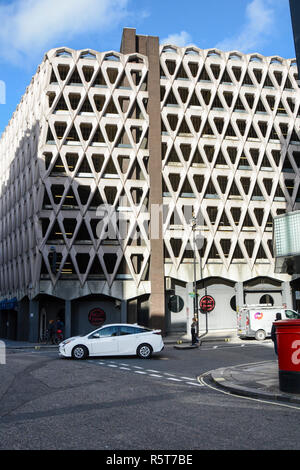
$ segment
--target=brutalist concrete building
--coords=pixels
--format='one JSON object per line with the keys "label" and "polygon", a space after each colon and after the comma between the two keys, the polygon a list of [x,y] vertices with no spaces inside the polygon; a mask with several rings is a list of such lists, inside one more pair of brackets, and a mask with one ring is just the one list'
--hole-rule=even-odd
{"label": "brutalist concrete building", "polygon": [[[164,332],[188,331],[195,305],[194,296],[197,285],[197,304],[204,294],[213,297],[214,307],[208,318],[209,330],[236,328],[236,310],[244,303],[270,303],[292,307],[291,277],[284,273],[275,273],[272,236],[273,217],[300,207],[299,168],[300,164],[299,111],[296,61],[251,54],[166,45],[160,47],[158,37],[136,35],[135,29],[124,29],[120,52],[75,51],[65,47],[48,51],[2,136],[0,143],[1,191],[0,336],[36,341],[42,336],[49,320],[59,318],[65,322],[65,336],[87,332],[104,323],[129,322],[163,328]],[[201,242],[197,245],[193,242],[195,233]],[[199,313],[201,330],[205,318]]]}

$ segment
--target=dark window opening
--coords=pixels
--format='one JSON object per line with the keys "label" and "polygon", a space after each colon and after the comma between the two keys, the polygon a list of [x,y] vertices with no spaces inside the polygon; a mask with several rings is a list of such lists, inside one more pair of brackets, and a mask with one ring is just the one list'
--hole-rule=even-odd
{"label": "dark window opening", "polygon": [[218,80],[220,73],[221,69],[219,65],[212,64],[211,67],[211,69],[216,80],[217,78]]}
{"label": "dark window opening", "polygon": [[80,274],[82,274],[86,273],[90,258],[90,255],[87,253],[78,253],[76,256],[76,260]]}
{"label": "dark window opening", "polygon": [[94,68],[92,67],[87,66],[83,66],[82,70],[86,81],[89,82],[90,82],[94,73]]}
{"label": "dark window opening", "polygon": [[58,70],[61,80],[64,81],[66,79],[70,69],[70,66],[64,65],[58,65]]}
{"label": "dark window opening", "polygon": [[246,239],[244,243],[247,251],[247,253],[250,259],[252,257],[255,243],[254,240],[250,239]]}
{"label": "dark window opening", "polygon": [[88,201],[91,191],[90,186],[79,185],[77,190],[78,192],[79,197],[82,205],[86,205]]}
{"label": "dark window opening", "polygon": [[82,222],[76,236],[75,242],[80,241],[78,242],[85,241],[91,241],[90,236],[85,223],[83,220]]}
{"label": "dark window opening", "polygon": [[75,69],[68,83],[68,85],[82,85],[82,81],[79,74],[77,69]]}

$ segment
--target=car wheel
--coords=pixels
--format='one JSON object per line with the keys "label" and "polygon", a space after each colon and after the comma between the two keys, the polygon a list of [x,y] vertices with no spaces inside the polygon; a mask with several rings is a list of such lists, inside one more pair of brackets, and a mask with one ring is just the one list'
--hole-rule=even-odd
{"label": "car wheel", "polygon": [[72,357],[77,360],[82,360],[87,358],[89,353],[87,348],[83,345],[78,345],[74,347],[72,351]]}
{"label": "car wheel", "polygon": [[261,341],[265,340],[266,336],[266,334],[264,330],[260,330],[256,331],[255,335],[255,339],[259,341]]}
{"label": "car wheel", "polygon": [[139,345],[137,349],[137,353],[138,357],[143,359],[147,359],[151,357],[153,351],[152,347],[148,344],[144,343],[144,344]]}

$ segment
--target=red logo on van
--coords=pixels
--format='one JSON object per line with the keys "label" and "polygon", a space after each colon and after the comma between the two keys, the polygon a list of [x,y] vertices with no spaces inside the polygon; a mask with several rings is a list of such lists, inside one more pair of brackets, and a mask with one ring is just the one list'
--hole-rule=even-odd
{"label": "red logo on van", "polygon": [[263,313],[261,312],[256,312],[254,316],[255,319],[259,320],[263,318]]}

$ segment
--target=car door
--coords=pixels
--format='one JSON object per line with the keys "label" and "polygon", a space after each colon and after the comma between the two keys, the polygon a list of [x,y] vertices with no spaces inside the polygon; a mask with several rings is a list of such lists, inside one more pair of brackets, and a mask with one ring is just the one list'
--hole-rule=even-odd
{"label": "car door", "polygon": [[129,354],[136,354],[137,344],[138,346],[138,340],[135,333],[136,333],[136,328],[129,326],[125,325],[121,325],[119,328],[119,341],[118,339],[119,347],[119,353],[124,355]]}
{"label": "car door", "polygon": [[119,350],[118,343],[118,326],[108,326],[100,329],[89,336],[89,347],[91,355],[97,356],[112,355],[118,354]]}

